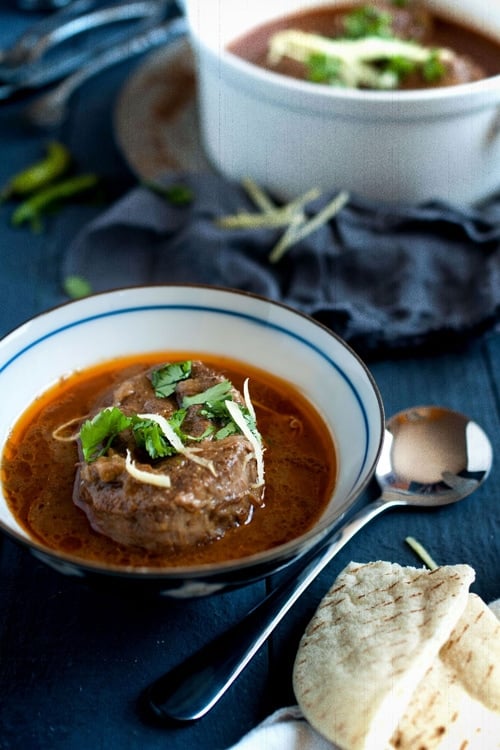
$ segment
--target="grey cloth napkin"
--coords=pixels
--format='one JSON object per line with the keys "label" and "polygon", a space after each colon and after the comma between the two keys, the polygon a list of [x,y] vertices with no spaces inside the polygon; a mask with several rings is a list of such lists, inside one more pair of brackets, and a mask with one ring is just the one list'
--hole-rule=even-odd
{"label": "grey cloth napkin", "polygon": [[[416,207],[396,207],[373,205],[354,196],[336,217],[289,250],[279,263],[271,264],[267,257],[283,230],[228,230],[217,227],[214,218],[241,210],[257,210],[242,187],[213,173],[170,175],[163,184],[188,185],[195,196],[190,204],[178,207],[143,186],[134,189],[82,230],[66,251],[63,273],[80,275],[88,279],[94,292],[132,285],[167,283],[201,283],[250,291],[287,304],[314,317],[344,338],[362,355],[407,349],[455,346],[493,326],[500,319],[500,196],[480,209],[462,210],[438,202]],[[307,212],[313,215],[334,196],[325,194],[307,206]]]}

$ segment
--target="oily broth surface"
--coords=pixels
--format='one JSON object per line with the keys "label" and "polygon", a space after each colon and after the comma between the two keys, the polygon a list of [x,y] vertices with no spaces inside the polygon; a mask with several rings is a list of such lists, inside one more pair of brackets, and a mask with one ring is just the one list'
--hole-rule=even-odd
{"label": "oily broth surface", "polygon": [[[36,401],[19,420],[8,441],[2,459],[2,478],[7,499],[12,512],[30,535],[50,548],[87,560],[121,566],[144,566],[157,567],[197,565],[240,558],[274,547],[306,532],[321,515],[333,490],[337,469],[334,445],[328,430],[322,419],[302,396],[287,383],[246,365],[230,360],[189,352],[168,352],[112,362],[69,376]],[[245,377],[249,377],[250,392],[265,445],[266,485],[263,508],[257,508],[250,523],[229,530],[223,538],[207,544],[156,554],[137,548],[123,546],[92,530],[86,516],[71,500],[78,456],[76,443],[56,441],[52,436],[53,431],[70,420],[87,414],[97,397],[112,384],[154,365],[187,359],[199,359],[223,373],[241,391]]]}

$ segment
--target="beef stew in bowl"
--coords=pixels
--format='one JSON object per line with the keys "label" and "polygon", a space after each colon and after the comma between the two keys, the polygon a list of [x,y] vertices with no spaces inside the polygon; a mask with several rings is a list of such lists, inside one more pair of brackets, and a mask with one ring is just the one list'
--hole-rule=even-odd
{"label": "beef stew in bowl", "polygon": [[[108,362],[65,378],[35,403],[14,427],[4,450],[2,472],[5,495],[13,513],[29,534],[56,550],[96,562],[123,566],[174,567],[234,560],[260,552],[296,538],[318,521],[332,493],[336,475],[335,445],[322,419],[290,384],[232,360],[219,359],[215,361],[179,360],[176,353],[165,366],[164,355],[152,366],[152,356]],[[255,434],[255,440],[245,435],[225,407],[229,398]],[[173,369],[180,379],[172,381]],[[182,445],[174,446],[180,434]],[[47,470],[47,455],[52,465]]]}
{"label": "beef stew in bowl", "polygon": [[[381,397],[370,373],[353,351],[329,329],[288,307],[251,294],[202,286],[169,285],[125,289],[87,297],[39,315],[0,341],[0,386],[10,397],[3,402],[0,426],[0,530],[58,571],[119,590],[183,597],[204,595],[247,584],[293,563],[331,533],[371,478],[381,446],[384,426]],[[157,372],[173,364],[183,371],[187,362],[216,385],[222,381],[233,421],[252,425],[252,408],[262,440],[262,463],[258,457],[258,438],[236,440],[239,446],[234,452],[234,436],[244,435],[225,417],[201,428],[192,411],[180,420],[176,413],[198,397],[187,377],[176,398],[158,398],[150,388]],[[209,455],[217,440],[195,441],[214,427],[230,438],[231,460],[241,452],[246,456],[237,472],[246,485],[231,509],[241,485],[232,488],[226,471],[227,519],[217,511],[210,525],[195,524],[194,535],[177,535],[189,511],[214,510],[205,480],[215,486],[219,459]],[[196,464],[204,479],[198,485],[199,497],[178,491],[181,512],[174,517],[164,510],[171,500],[167,490],[135,497],[140,504],[146,502],[147,511],[141,520],[129,495],[125,500],[120,488],[128,481],[129,471],[138,479],[135,489],[154,475],[174,486],[175,469],[195,456],[203,460]],[[162,557],[164,550],[148,549],[151,529],[158,531],[173,518],[166,547],[173,556]],[[105,410],[124,429],[98,425],[97,438],[90,428],[94,419]],[[171,452],[172,465],[162,456],[145,455],[145,434],[157,450]],[[159,409],[169,426],[148,434]],[[135,524],[143,525],[141,539],[126,537]],[[108,484],[111,491],[98,497],[95,489]],[[135,427],[142,433],[137,444],[129,431]],[[136,387],[137,377],[148,393]],[[120,541],[111,538],[119,528]]]}

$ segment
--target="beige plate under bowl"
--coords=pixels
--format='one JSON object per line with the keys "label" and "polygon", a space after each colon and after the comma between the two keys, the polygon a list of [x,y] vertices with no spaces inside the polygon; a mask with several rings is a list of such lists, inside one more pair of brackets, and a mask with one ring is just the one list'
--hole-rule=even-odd
{"label": "beige plate under bowl", "polygon": [[114,116],[114,128],[116,141],[132,171],[140,178],[152,179],[169,172],[194,172],[205,171],[210,168],[201,145],[196,98],[196,77],[194,60],[189,42],[185,39],[181,39],[148,55],[127,80],[117,99]]}

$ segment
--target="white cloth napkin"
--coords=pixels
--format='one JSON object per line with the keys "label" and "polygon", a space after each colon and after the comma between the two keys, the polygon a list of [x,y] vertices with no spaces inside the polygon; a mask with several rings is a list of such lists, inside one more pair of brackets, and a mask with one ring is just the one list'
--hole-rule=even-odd
{"label": "white cloth napkin", "polygon": [[267,718],[229,750],[336,750],[336,746],[319,735],[307,722],[303,717],[301,710],[297,705],[280,709]]}
{"label": "white cloth napkin", "polygon": [[[267,718],[228,750],[340,750],[339,748],[322,737],[307,723],[298,705],[285,708],[281,708]],[[490,603],[489,607],[500,621],[500,599]]]}

